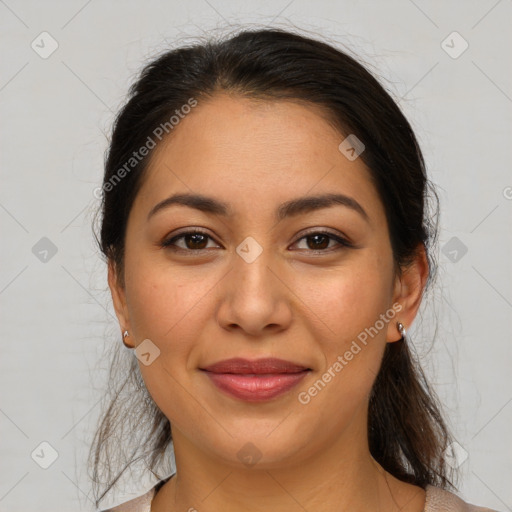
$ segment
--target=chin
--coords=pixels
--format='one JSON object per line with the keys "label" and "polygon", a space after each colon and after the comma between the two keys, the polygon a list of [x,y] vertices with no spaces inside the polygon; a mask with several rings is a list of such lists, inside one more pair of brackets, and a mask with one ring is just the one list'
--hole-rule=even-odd
{"label": "chin", "polygon": [[242,431],[237,434],[233,433],[233,437],[228,436],[221,439],[209,440],[209,452],[214,447],[215,455],[224,460],[228,464],[238,468],[270,470],[285,465],[297,462],[297,457],[303,446],[309,444],[304,440],[296,439],[291,433],[283,431],[279,433],[275,432],[269,435],[269,430],[265,429],[258,431],[253,428],[250,434]]}

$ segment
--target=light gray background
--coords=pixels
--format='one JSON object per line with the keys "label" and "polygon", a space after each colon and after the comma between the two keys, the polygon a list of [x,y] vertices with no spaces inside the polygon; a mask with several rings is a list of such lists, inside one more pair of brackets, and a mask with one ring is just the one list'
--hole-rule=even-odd
{"label": "light gray background", "polygon": [[[350,47],[382,80],[409,117],[422,145],[430,174],[438,185],[441,198],[440,282],[435,297],[436,311],[424,310],[424,321],[414,325],[410,336],[444,404],[448,420],[468,458],[462,462],[460,493],[467,501],[503,510],[512,510],[512,438],[511,333],[512,175],[511,170],[512,82],[509,54],[512,47],[512,6],[509,0],[414,2],[410,0],[379,2],[282,0],[242,2],[219,0],[119,2],[91,1],[48,2],[0,0],[1,54],[0,98],[2,115],[0,218],[2,233],[2,261],[0,273],[1,328],[2,338],[0,424],[0,511],[93,511],[84,457],[97,419],[107,363],[102,357],[104,343],[121,343],[108,292],[106,274],[91,236],[92,215],[99,204],[92,191],[101,184],[103,156],[113,117],[143,62],[167,46],[209,33],[221,34],[225,25],[243,23],[287,27],[293,25]],[[58,42],[58,49],[44,60],[30,45],[45,30]],[[441,45],[456,30],[470,46],[457,58],[452,58]],[[58,459],[45,471],[30,457],[35,448],[41,462],[52,452],[38,445],[45,440],[58,452]],[[44,262],[36,244],[46,236],[58,250]],[[429,342],[433,314],[438,317],[439,327],[433,348]],[[142,479],[131,491],[138,495],[155,482]],[[457,53],[463,41],[452,38],[445,42]],[[444,245],[455,236],[459,248]]]}

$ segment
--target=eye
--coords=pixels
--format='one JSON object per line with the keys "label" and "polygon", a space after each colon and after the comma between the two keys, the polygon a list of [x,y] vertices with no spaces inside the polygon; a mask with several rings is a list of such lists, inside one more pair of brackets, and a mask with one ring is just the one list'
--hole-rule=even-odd
{"label": "eye", "polygon": [[[181,251],[199,251],[207,249],[208,239],[213,241],[213,239],[206,233],[200,230],[193,230],[182,233],[162,242],[161,246],[172,250]],[[179,246],[175,243],[180,240],[183,240],[184,246]]]}
{"label": "eye", "polygon": [[[184,232],[162,242],[161,247],[180,252],[196,252],[208,249],[208,240],[213,241],[212,237],[203,231],[196,229],[190,231]],[[315,231],[307,234],[295,242],[294,246],[303,240],[306,240],[306,248],[311,250],[306,252],[324,253],[334,251],[344,247],[353,247],[353,245],[340,235],[325,231]],[[339,246],[332,247],[332,242]],[[179,240],[183,245],[178,245]],[[303,251],[304,247],[298,249]]]}
{"label": "eye", "polygon": [[[322,231],[320,232],[310,232],[298,240],[295,244],[303,240],[306,240],[306,249],[310,249],[312,250],[306,252],[314,252],[321,253],[330,252],[333,250],[338,250],[344,247],[353,247],[351,243],[344,238],[330,232]],[[330,247],[330,243],[334,241],[337,243],[338,247]]]}

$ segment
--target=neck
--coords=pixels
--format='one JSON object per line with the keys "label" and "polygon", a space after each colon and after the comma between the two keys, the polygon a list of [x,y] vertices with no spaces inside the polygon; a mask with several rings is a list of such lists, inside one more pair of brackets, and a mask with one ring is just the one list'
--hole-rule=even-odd
{"label": "neck", "polygon": [[181,431],[173,427],[173,435],[177,473],[159,490],[152,503],[152,512],[171,512],[179,510],[206,512],[262,511],[271,510],[275,512],[305,511],[312,512],[353,512],[357,511],[388,512],[422,512],[425,501],[425,492],[422,488],[400,481],[387,472],[373,459],[368,448],[365,429],[348,427],[346,432],[323,449],[289,463],[269,464],[258,463],[250,467],[240,467],[198,450]]}

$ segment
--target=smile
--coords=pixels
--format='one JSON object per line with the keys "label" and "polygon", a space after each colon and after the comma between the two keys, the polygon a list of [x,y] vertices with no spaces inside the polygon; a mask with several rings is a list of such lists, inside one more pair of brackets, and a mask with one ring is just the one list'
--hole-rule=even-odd
{"label": "smile", "polygon": [[210,380],[218,389],[231,396],[245,401],[256,402],[269,400],[284,394],[289,391],[299,383],[311,370],[301,365],[279,359],[269,358],[252,361],[240,358],[236,358],[217,363],[201,369]]}

